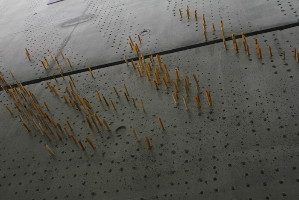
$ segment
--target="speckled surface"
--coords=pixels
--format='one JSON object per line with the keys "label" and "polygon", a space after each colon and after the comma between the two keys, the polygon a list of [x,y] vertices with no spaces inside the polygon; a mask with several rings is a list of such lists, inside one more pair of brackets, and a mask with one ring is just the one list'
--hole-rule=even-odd
{"label": "speckled surface", "polygon": [[[299,80],[299,66],[291,52],[298,46],[298,27],[247,37],[252,56],[246,55],[239,39],[240,52],[236,54],[232,47],[231,41],[227,42],[228,50],[224,49],[222,43],[218,43],[171,53],[162,56],[163,62],[168,65],[171,78],[175,77],[175,67],[179,68],[181,76],[188,75],[191,83],[190,98],[186,98],[189,109],[187,113],[181,95],[177,107],[171,95],[173,90],[162,85],[158,91],[145,77],[140,77],[131,65],[121,64],[92,71],[94,79],[88,71],[72,75],[79,94],[88,100],[96,113],[104,117],[110,124],[111,132],[90,129],[81,113],[64,102],[63,97],[69,77],[59,78],[28,85],[29,89],[36,95],[40,103],[47,102],[52,117],[63,125],[66,121],[70,122],[78,139],[91,138],[96,146],[95,152],[85,141],[86,151],[82,150],[69,139],[49,141],[32,127],[29,135],[20,124],[11,98],[4,92],[0,91],[0,199],[181,199],[217,199],[238,200],[283,199],[294,200],[298,198],[299,115],[298,94]],[[27,47],[40,57],[49,48],[55,55],[60,49],[75,62],[73,69],[66,65],[63,69],[67,71],[121,60],[123,55],[134,57],[127,44],[127,36],[144,29],[149,31],[142,36],[143,40],[141,47],[142,52],[157,52],[193,44],[204,40],[200,31],[196,32],[191,22],[180,20],[177,12],[172,11],[187,5],[198,6],[198,10],[206,9],[206,19],[218,21],[221,15],[226,22],[231,17],[231,24],[227,23],[228,32],[252,31],[298,21],[298,2],[264,1],[229,1],[224,6],[223,1],[195,3],[184,1],[164,1],[157,7],[158,1],[64,1],[46,7],[47,1],[26,1],[22,2],[16,1],[14,9],[3,1],[0,8],[2,16],[0,24],[14,28],[1,29],[0,43],[5,44],[0,50],[1,71],[8,80],[12,81],[9,70],[13,71],[18,80],[23,81],[34,79],[57,73],[55,69],[47,71],[27,62],[23,49]],[[198,76],[202,109],[196,108],[194,100],[196,92],[193,74]],[[97,100],[96,90],[100,92],[109,100],[115,101],[116,111]],[[263,61],[256,57],[254,47],[254,38],[259,39],[263,54]],[[60,97],[56,97],[46,89],[47,83],[55,84]],[[209,107],[204,93],[207,89],[212,92],[213,106]],[[126,84],[131,98],[136,100],[136,108],[131,100],[127,101],[124,95],[124,84]],[[153,148],[149,151],[144,141],[145,137],[150,138]],[[55,156],[50,156],[44,147],[45,143],[55,152]],[[165,131],[161,130],[157,120],[158,116],[164,121]],[[82,23],[76,24],[74,19],[82,14],[86,17],[80,19]],[[271,59],[266,45],[271,45],[273,54]],[[137,131],[140,142],[136,141],[132,129]],[[10,106],[14,118],[4,107]],[[12,15],[23,7],[25,12]],[[13,16],[11,23],[6,21],[9,16]],[[22,25],[18,17],[26,19]],[[11,68],[9,63],[20,63]],[[144,103],[145,113],[141,106],[141,99]],[[216,30],[215,39],[221,33]],[[184,91],[181,83],[180,94]],[[275,12],[276,20],[271,20]],[[118,91],[118,98],[113,87]],[[240,25],[236,26],[235,19]],[[155,17],[160,20],[151,20]]]}

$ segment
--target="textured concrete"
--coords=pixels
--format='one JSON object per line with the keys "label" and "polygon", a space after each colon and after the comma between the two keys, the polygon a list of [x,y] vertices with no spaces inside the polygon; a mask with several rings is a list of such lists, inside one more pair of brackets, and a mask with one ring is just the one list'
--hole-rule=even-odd
{"label": "textured concrete", "polygon": [[[75,69],[86,68],[86,65],[94,66],[112,62],[122,60],[124,55],[129,57],[133,55],[127,47],[127,39],[129,35],[142,34],[144,39],[143,53],[149,53],[158,52],[204,42],[204,36],[202,32],[201,17],[204,13],[207,24],[207,37],[209,41],[220,37],[220,20],[224,20],[227,37],[232,33],[251,32],[298,22],[298,15],[299,3],[295,0],[291,0],[287,2],[263,0],[248,1],[244,0],[193,1],[169,1],[163,0],[147,1],[143,0],[139,1],[128,0],[124,1],[90,1],[64,1],[47,6],[45,1],[14,1],[8,2],[2,1],[1,14],[1,20],[0,41],[1,71],[7,72],[10,68],[22,82],[58,73],[53,64],[50,69],[45,71],[39,61],[45,56],[49,56],[48,49],[54,55],[58,55],[61,50],[72,60]],[[199,20],[197,24],[192,14],[192,19],[186,20],[186,8],[188,4],[192,13],[197,8]],[[27,62],[24,51],[27,47],[35,58],[33,63]],[[180,21],[179,8],[184,10],[184,19]],[[216,24],[216,32],[212,33],[212,23]],[[70,71],[66,67],[65,71]]]}
{"label": "textured concrete", "polygon": [[[112,132],[90,130],[80,112],[66,105],[62,98],[56,97],[46,89],[46,81],[28,85],[40,102],[46,101],[55,119],[63,124],[68,120],[72,123],[77,138],[91,137],[97,146],[96,152],[89,148],[84,152],[69,140],[48,142],[37,130],[27,134],[17,118],[10,115],[5,106],[13,107],[11,98],[1,90],[0,97],[0,199],[218,199],[237,200],[284,199],[295,200],[299,195],[298,163],[299,83],[299,67],[291,51],[299,46],[298,27],[273,31],[248,38],[251,56],[246,55],[239,40],[240,51],[237,55],[228,41],[229,50],[224,50],[222,43],[218,43],[171,53],[162,56],[163,61],[169,66],[171,76],[175,77],[174,67],[179,67],[181,75],[189,75],[191,83],[191,97],[188,102],[190,111],[186,112],[182,99],[175,107],[170,89],[160,88],[159,92],[144,77],[140,77],[131,65],[122,64],[94,70],[94,80],[88,71],[72,75],[80,94],[88,99],[96,111],[110,121]],[[77,59],[73,69],[65,65],[64,70],[69,71],[121,60],[123,56],[134,57],[127,44],[127,36],[145,30],[141,49],[145,52],[158,52],[204,42],[201,30],[196,32],[194,22],[180,21],[177,10],[187,5],[187,1],[115,1],[64,1],[48,6],[46,1],[28,1],[1,2],[1,26],[8,29],[1,29],[1,72],[12,82],[9,70],[13,71],[18,80],[25,81],[48,76],[58,71],[53,69],[46,72],[42,67],[31,64],[25,59],[24,48],[30,49],[36,57],[41,57],[48,49],[56,55],[61,50],[73,60]],[[208,21],[219,22],[221,16],[227,24],[227,34],[254,31],[298,22],[298,2],[258,1],[245,1],[205,1],[189,3],[190,8],[197,6],[198,10],[204,10]],[[202,109],[198,110],[194,104],[195,84],[192,78],[193,73],[198,76],[201,90]],[[96,100],[97,90],[116,103],[117,112]],[[264,56],[262,61],[256,58],[254,46],[254,37],[260,41]],[[123,83],[127,85],[131,97],[137,99],[137,109],[125,100]],[[58,93],[65,94],[66,83],[61,77],[56,80],[47,81],[57,85]],[[211,90],[214,104],[212,108],[208,107],[204,94],[205,90]],[[152,138],[153,148],[150,152],[143,141],[145,136]],[[50,157],[44,147],[47,143],[55,152],[55,156]],[[158,116],[163,119],[166,130],[162,132],[157,121]],[[142,142],[137,143],[132,133],[132,128],[136,129]],[[214,35],[209,32],[209,40],[219,38],[220,33],[218,29]],[[266,44],[271,45],[274,57],[270,59]],[[146,113],[140,108],[140,99],[144,102]],[[116,97],[113,87],[119,92],[120,98]]]}

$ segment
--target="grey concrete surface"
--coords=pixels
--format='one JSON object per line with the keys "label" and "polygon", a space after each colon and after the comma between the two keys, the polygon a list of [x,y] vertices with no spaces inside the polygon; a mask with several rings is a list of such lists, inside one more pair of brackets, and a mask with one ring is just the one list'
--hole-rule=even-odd
{"label": "grey concrete surface", "polygon": [[[250,32],[294,23],[298,23],[299,2],[295,0],[284,1],[264,0],[245,1],[247,0],[185,1],[156,0],[152,1],[143,0],[139,1],[129,0],[122,1],[108,0],[101,1],[89,0],[70,0],[48,5],[46,0],[41,1],[33,0],[19,1],[13,0],[9,2],[2,0],[0,9],[1,13],[0,24],[0,64],[2,72],[13,71],[20,81],[26,81],[49,76],[58,73],[53,64],[48,70],[44,70],[40,61],[45,56],[49,56],[48,49],[54,55],[58,55],[61,50],[74,64],[74,69],[64,68],[65,72],[122,60],[124,55],[129,57],[134,55],[127,47],[127,37],[142,33],[144,42],[143,53],[158,52],[203,42],[205,41],[200,20],[203,13],[207,22],[207,37],[209,41],[220,37],[220,20],[224,20],[227,37],[233,33]],[[199,20],[196,24],[194,17],[187,21],[186,10],[187,4],[190,8],[190,12],[198,11]],[[32,63],[26,60],[24,48],[29,49],[35,59]],[[179,9],[184,9],[184,19],[180,21]],[[216,32],[212,33],[212,22],[216,27]]]}
{"label": "grey concrete surface", "polygon": [[[168,92],[163,87],[158,91],[144,78],[139,77],[130,65],[123,64],[93,71],[95,79],[87,72],[72,75],[80,94],[89,100],[97,112],[104,116],[110,123],[112,132],[103,131],[95,132],[89,129],[79,112],[71,108],[48,91],[44,82],[28,86],[38,98],[40,102],[47,101],[52,114],[60,122],[70,121],[78,138],[91,137],[97,146],[96,152],[89,148],[84,152],[68,140],[49,142],[36,131],[28,135],[16,118],[12,118],[5,109],[5,105],[12,106],[12,100],[1,91],[0,122],[0,194],[3,199],[158,199],[205,199],[238,200],[283,199],[296,200],[299,194],[298,189],[298,138],[299,108],[298,104],[299,70],[298,65],[291,52],[294,47],[298,47],[298,27],[255,36],[260,41],[264,56],[263,61],[257,60],[254,50],[254,37],[247,38],[253,55],[249,57],[245,54],[240,43],[240,51],[237,55],[232,49],[231,41],[227,43],[230,50],[225,51],[221,43],[191,49],[162,56],[162,60],[169,66],[171,77],[175,77],[174,68],[178,66],[181,74],[197,75],[200,83],[201,91],[208,90],[212,92],[214,106],[210,109],[202,93],[202,110],[196,110],[193,100],[189,102],[190,112],[186,112],[181,98],[177,108]],[[124,90],[123,83],[128,86],[130,96],[144,101],[146,113],[126,101],[124,95],[118,99],[112,88],[116,87],[121,95]],[[102,92],[107,98],[116,101],[117,113],[96,100],[95,90]],[[146,136],[152,138],[153,150],[149,151],[143,142],[137,143],[132,134],[131,128],[137,128],[140,139]],[[60,78],[49,82],[57,85],[60,94],[64,93],[65,81]],[[42,146],[47,143],[55,152],[55,157],[50,157]],[[162,132],[156,120],[159,115],[164,121],[166,130]],[[271,44],[273,51],[273,59],[269,57],[266,44]],[[191,97],[195,95],[195,83],[191,80]],[[162,38],[154,46],[159,49]],[[165,44],[172,39],[165,38]],[[285,51],[285,61],[281,54]],[[84,45],[88,40],[80,42]]]}

